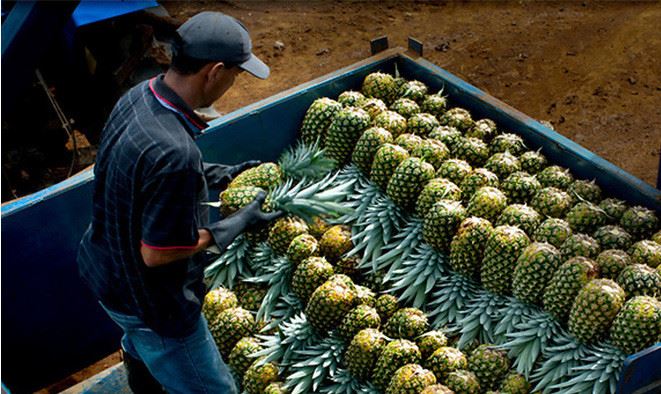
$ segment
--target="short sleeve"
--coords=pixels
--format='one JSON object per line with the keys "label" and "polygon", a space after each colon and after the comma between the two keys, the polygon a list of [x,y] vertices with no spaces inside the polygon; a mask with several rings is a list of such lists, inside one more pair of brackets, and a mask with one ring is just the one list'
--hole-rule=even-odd
{"label": "short sleeve", "polygon": [[144,246],[157,250],[180,249],[191,249],[196,246],[199,237],[197,224],[198,195],[202,180],[202,175],[191,170],[160,174],[152,179],[143,187],[142,192],[145,203],[142,218],[142,242]]}

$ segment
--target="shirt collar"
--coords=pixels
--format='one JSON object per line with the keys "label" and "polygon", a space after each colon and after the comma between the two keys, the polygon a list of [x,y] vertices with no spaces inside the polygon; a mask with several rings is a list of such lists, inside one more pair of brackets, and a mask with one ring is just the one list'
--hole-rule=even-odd
{"label": "shirt collar", "polygon": [[166,108],[179,114],[189,124],[196,135],[200,135],[202,130],[208,127],[208,124],[204,121],[185,103],[183,99],[174,92],[164,81],[164,75],[162,74],[152,78],[149,82],[149,88],[159,103]]}

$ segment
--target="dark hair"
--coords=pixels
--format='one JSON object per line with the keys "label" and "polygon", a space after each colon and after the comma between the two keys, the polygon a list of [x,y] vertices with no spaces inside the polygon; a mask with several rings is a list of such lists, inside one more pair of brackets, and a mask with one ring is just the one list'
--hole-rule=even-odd
{"label": "dark hair", "polygon": [[176,72],[183,75],[190,75],[194,74],[198,72],[206,65],[213,62],[212,61],[193,58],[182,54],[174,53],[170,67]]}

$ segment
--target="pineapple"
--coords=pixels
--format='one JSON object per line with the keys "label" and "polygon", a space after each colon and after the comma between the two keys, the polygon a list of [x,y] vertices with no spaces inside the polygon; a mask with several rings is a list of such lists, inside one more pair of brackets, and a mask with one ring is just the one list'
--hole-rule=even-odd
{"label": "pineapple", "polygon": [[243,380],[243,389],[248,394],[263,394],[266,387],[272,383],[277,381],[279,377],[279,368],[272,362],[261,364],[259,360],[255,360],[245,373]]}
{"label": "pineapple", "polygon": [[372,382],[376,388],[383,390],[386,388],[395,371],[406,364],[417,363],[421,362],[421,354],[416,344],[408,340],[401,339],[394,340],[387,344],[377,359],[372,376]]}
{"label": "pineapple", "polygon": [[498,133],[496,125],[494,121],[490,119],[481,119],[475,122],[474,126],[466,132],[466,137],[471,137],[478,138],[486,142],[490,142]]}
{"label": "pineapple", "polygon": [[287,249],[286,255],[291,262],[296,265],[300,264],[304,260],[310,257],[318,255],[318,243],[315,237],[309,234],[305,233],[297,236],[292,240]]}
{"label": "pineapple", "polygon": [[212,321],[222,312],[228,309],[238,307],[238,300],[235,294],[230,290],[220,287],[221,288],[214,289],[208,292],[205,296],[202,308],[202,312],[208,322]]}
{"label": "pineapple", "polygon": [[323,257],[310,257],[301,262],[296,269],[292,277],[291,287],[294,294],[305,304],[317,287],[321,286],[325,282],[333,275],[333,266]]}
{"label": "pineapple", "polygon": [[284,384],[281,382],[274,382],[272,383],[271,383],[264,389],[263,394],[289,394],[289,392],[286,388]]}
{"label": "pineapple", "polygon": [[427,316],[420,310],[416,308],[404,308],[396,311],[393,315],[387,322],[384,328],[384,334],[392,338],[413,340],[428,330],[429,326]]}
{"label": "pineapple", "polygon": [[379,114],[388,110],[387,106],[385,104],[382,100],[375,98],[368,98],[360,103],[359,107],[365,111],[369,114],[371,119],[376,118]]}
{"label": "pineapple", "polygon": [[439,140],[445,144],[450,150],[454,154],[457,144],[462,136],[461,132],[457,129],[453,127],[449,126],[439,126],[430,133],[428,137]]}
{"label": "pineapple", "polygon": [[457,229],[466,216],[466,211],[463,207],[460,202],[449,200],[440,200],[434,204],[424,217],[423,226],[423,238],[425,242],[441,253],[445,253],[449,251],[450,244]]}
{"label": "pineapple", "polygon": [[339,259],[334,270],[336,273],[343,274],[350,277],[355,281],[359,281],[361,278],[360,271],[358,268],[361,258],[356,255],[351,256],[346,256]]}
{"label": "pineapple", "polygon": [[[261,188],[252,186],[236,186],[238,187],[229,188],[220,193],[220,207],[221,215],[225,217],[229,216],[250,203],[261,193],[265,193],[265,190]],[[263,207],[264,210],[267,207]],[[265,203],[265,205],[269,205]]]}
{"label": "pineapple", "polygon": [[370,178],[380,189],[385,190],[390,179],[401,162],[409,158],[409,154],[407,150],[399,146],[391,144],[383,144],[377,151],[374,157],[370,174]]}
{"label": "pineapple", "polygon": [[521,171],[521,165],[519,159],[508,151],[500,153],[496,153],[489,157],[485,164],[485,168],[491,171],[497,175],[501,179],[505,179],[513,173]]}
{"label": "pineapple", "polygon": [[626,210],[622,215],[620,222],[620,226],[622,227],[633,236],[635,240],[638,240],[651,237],[654,232],[659,228],[659,220],[654,212],[654,211],[648,209],[640,206],[636,206]]}
{"label": "pineapple", "polygon": [[661,276],[658,271],[644,264],[636,264],[634,263],[623,268],[615,281],[623,288],[626,293],[627,299],[636,296],[653,296],[651,297],[661,296]]}
{"label": "pineapple", "polygon": [[524,249],[518,259],[515,267],[512,287],[514,296],[524,302],[531,304],[541,304],[544,289],[551,280],[555,272],[562,262],[561,254],[553,245],[546,243],[533,243]]}
{"label": "pineapple", "polygon": [[375,127],[380,127],[388,130],[392,135],[394,139],[403,134],[407,132],[407,120],[403,116],[396,112],[392,111],[383,111],[373,119],[372,125]]}
{"label": "pineapple", "polygon": [[596,185],[595,181],[580,180],[576,180],[570,184],[567,190],[568,194],[573,198],[579,199],[577,200],[582,201],[586,201],[590,202],[594,204],[598,204],[602,199],[602,192],[600,187]]}
{"label": "pineapple", "polygon": [[474,373],[467,370],[458,370],[449,374],[445,382],[448,388],[452,390],[456,394],[479,394],[481,391],[480,383],[477,377]]}
{"label": "pineapple", "polygon": [[446,381],[449,373],[459,370],[468,369],[468,359],[461,351],[453,347],[444,346],[438,348],[424,361],[424,365],[432,371],[439,381]]}
{"label": "pineapple", "polygon": [[390,132],[383,128],[377,127],[373,127],[366,130],[359,139],[353,152],[352,157],[352,162],[365,174],[369,174],[374,156],[381,145],[393,142],[393,138]]}
{"label": "pineapple", "polygon": [[538,191],[541,189],[541,185],[536,177],[522,171],[518,171],[510,174],[505,180],[501,182],[500,187],[507,197],[510,202],[515,203],[529,203]]}
{"label": "pineapple", "polygon": [[495,221],[506,207],[507,205],[507,198],[500,190],[493,187],[485,186],[486,187],[479,188],[471,198],[468,204],[467,209],[468,214],[474,216],[482,217],[491,221]]}
{"label": "pineapple", "polygon": [[628,300],[617,315],[610,329],[610,339],[613,344],[620,349],[627,355],[636,353],[649,347],[655,344],[661,336],[661,301],[653,297],[641,296],[637,296]]}
{"label": "pineapple", "polygon": [[266,287],[261,285],[245,282],[239,282],[235,288],[239,304],[243,308],[250,311],[256,311],[258,310],[267,291]]}
{"label": "pineapple", "polygon": [[613,249],[603,250],[597,257],[596,262],[600,271],[601,277],[609,279],[616,280],[623,269],[627,266],[632,264],[632,260],[628,254],[622,250]]}
{"label": "pineapple", "polygon": [[434,169],[432,165],[423,161],[418,158],[412,157],[405,160],[398,166],[389,182],[385,193],[392,199],[394,203],[406,210],[411,210],[414,206],[417,198],[426,183],[434,177]]}
{"label": "pineapple", "polygon": [[521,164],[522,170],[530,174],[536,174],[540,171],[547,166],[547,160],[545,156],[539,152],[532,151],[528,151],[523,153],[519,158]]}
{"label": "pineapple", "polygon": [[308,320],[313,328],[320,333],[325,333],[336,328],[342,321],[345,316],[354,306],[357,295],[356,287],[352,280],[348,277],[344,275],[336,274],[316,289],[312,294],[305,309]]}
{"label": "pineapple", "polygon": [[499,389],[501,393],[518,394],[528,394],[530,391],[530,384],[523,375],[514,372],[510,372],[510,373],[506,375],[501,384]]}
{"label": "pineapple", "polygon": [[555,187],[562,190],[566,190],[569,186],[575,180],[571,174],[568,169],[553,165],[545,168],[537,174],[537,178],[540,182],[543,187]]}
{"label": "pineapple", "polygon": [[362,134],[368,127],[371,121],[370,115],[365,110],[349,107],[341,110],[337,113],[328,129],[325,148],[326,155],[341,165],[349,161],[353,149]]}
{"label": "pineapple", "polygon": [[453,159],[449,159],[442,163],[438,169],[436,173],[436,177],[445,178],[456,184],[461,184],[464,178],[469,175],[472,171],[472,167],[467,162],[463,160]]}
{"label": "pineapple", "polygon": [[437,201],[443,199],[456,201],[460,201],[462,190],[453,183],[446,179],[442,178],[434,178],[425,185],[417,200],[416,209],[416,214],[423,219],[427,213]]}
{"label": "pineapple", "polygon": [[412,156],[420,158],[429,163],[436,169],[447,159],[450,153],[447,147],[441,141],[432,139],[425,139],[415,148],[411,152]]}
{"label": "pineapple", "polygon": [[228,186],[228,188],[233,188],[243,186],[253,186],[268,190],[274,188],[281,182],[283,175],[281,169],[277,164],[268,162],[270,163],[264,163],[256,167],[245,170],[233,179]]}
{"label": "pineapple", "polygon": [[239,340],[232,350],[228,359],[228,364],[239,381],[243,379],[245,373],[254,361],[254,359],[251,355],[263,349],[261,347],[257,339],[252,337],[245,337]]}
{"label": "pineapple", "polygon": [[407,133],[401,135],[395,140],[395,144],[400,146],[405,149],[410,153],[417,149],[423,142],[423,138],[413,134]]}
{"label": "pineapple", "polygon": [[399,98],[390,106],[390,110],[396,112],[405,118],[408,118],[416,114],[420,113],[420,108],[418,104],[414,101],[406,98]]}
{"label": "pineapple", "polygon": [[240,339],[251,334],[255,327],[255,322],[254,318],[250,312],[240,307],[228,309],[220,313],[211,323],[209,328],[218,348],[223,357],[228,357],[231,351]]}
{"label": "pineapple", "polygon": [[269,232],[268,239],[268,243],[275,253],[279,255],[286,255],[289,246],[293,239],[302,234],[307,233],[308,228],[304,221],[295,217],[285,217],[276,220],[273,224]]}
{"label": "pineapple", "polygon": [[548,218],[539,225],[532,238],[536,242],[544,242],[549,243],[558,248],[572,235],[572,231],[568,223],[562,219],[552,218]]}
{"label": "pineapple", "polygon": [[658,244],[661,245],[661,231],[658,231],[653,235],[651,239]]}
{"label": "pineapple", "polygon": [[563,263],[556,271],[544,291],[543,298],[544,309],[556,319],[560,322],[565,322],[567,318],[573,302],[576,296],[583,286],[598,275],[598,266],[593,260],[583,257],[574,257]]}
{"label": "pineapple", "polygon": [[483,257],[483,252],[486,246],[487,241],[493,231],[493,227],[489,221],[485,219],[473,216],[466,219],[462,222],[458,230],[451,243],[450,250],[450,267],[457,273],[469,278],[477,279],[480,270]]}
{"label": "pineapple", "polygon": [[436,384],[436,378],[433,373],[417,364],[407,364],[397,370],[392,377],[386,390],[386,394],[402,394],[419,393],[427,387]]}
{"label": "pineapple", "polygon": [[463,132],[470,130],[474,126],[474,122],[472,118],[470,113],[465,109],[456,107],[450,109],[441,116],[440,121],[441,125],[445,125],[449,126],[454,127]]}
{"label": "pineapple", "polygon": [[526,149],[525,143],[521,137],[515,134],[509,133],[504,133],[494,137],[489,146],[492,155],[498,153],[503,153],[507,151],[513,155],[519,157]]}
{"label": "pineapple", "polygon": [[447,99],[439,94],[433,94],[425,97],[420,106],[421,111],[425,113],[429,113],[438,118],[440,118],[445,111],[447,106]]}
{"label": "pineapple", "polygon": [[477,347],[470,355],[468,359],[468,369],[475,374],[480,383],[481,390],[496,389],[509,370],[510,366],[510,362],[505,351],[496,348],[492,345],[488,344],[484,344]]}
{"label": "pineapple", "polygon": [[362,85],[362,93],[367,97],[373,97],[381,100],[389,106],[394,101],[397,96],[397,89],[394,78],[391,75],[378,72],[367,75],[365,78]]}
{"label": "pineapple", "polygon": [[599,204],[600,208],[604,210],[608,216],[609,223],[619,223],[621,218],[624,213],[628,208],[625,202],[621,200],[613,198],[608,198],[603,200]]}
{"label": "pineapple", "polygon": [[301,139],[307,144],[312,144],[318,141],[321,147],[324,146],[327,130],[336,114],[342,109],[342,104],[325,96],[314,101],[308,109],[304,117],[300,131]]}
{"label": "pineapple", "polygon": [[412,100],[418,103],[422,103],[425,98],[427,94],[428,90],[427,86],[423,83],[417,80],[414,80],[403,83],[399,88],[398,91],[398,98],[407,98]]}
{"label": "pineapple", "polygon": [[[453,154],[458,158],[467,162],[473,166],[479,167],[485,165],[489,157],[489,149],[487,144],[478,138],[466,137],[460,137],[454,145]],[[492,169],[485,166],[489,170],[493,171]]]}
{"label": "pineapple", "polygon": [[579,292],[574,302],[570,311],[568,327],[570,332],[581,342],[588,343],[595,341],[605,336],[612,323],[625,301],[625,291],[614,281],[607,279],[593,279]]}
{"label": "pineapple", "polygon": [[512,278],[519,254],[527,247],[530,242],[528,237],[522,230],[517,227],[509,226],[500,226],[495,228],[487,241],[480,272],[480,278],[484,288],[497,295],[510,295],[512,283]]}
{"label": "pineapple", "polygon": [[447,338],[443,332],[439,331],[430,331],[423,334],[416,338],[416,343],[421,352],[422,360],[426,360],[430,356],[439,348],[443,347],[447,345]]}
{"label": "pineapple", "polygon": [[376,296],[374,292],[369,288],[364,286],[356,285],[357,295],[355,305],[366,305],[371,307],[375,307],[376,301]]}
{"label": "pineapple", "polygon": [[630,254],[634,263],[645,264],[653,268],[658,267],[661,263],[661,245],[651,240],[644,240],[635,243],[629,250],[629,254]]}
{"label": "pineapple", "polygon": [[375,308],[381,319],[381,321],[388,321],[392,316],[399,308],[399,304],[397,298],[389,294],[383,294],[377,298],[375,304]]}
{"label": "pineapple", "polygon": [[359,331],[370,328],[378,329],[381,323],[381,320],[375,308],[367,305],[358,305],[347,314],[338,328],[338,334],[344,341],[350,342]]}
{"label": "pineapple", "polygon": [[471,171],[462,181],[460,186],[463,203],[468,203],[470,199],[478,189],[484,186],[490,186],[495,188],[499,188],[499,179],[494,173],[484,168],[478,168]]}
{"label": "pineapple", "polygon": [[532,207],[538,211],[541,215],[557,218],[563,217],[571,207],[572,201],[570,197],[566,192],[554,187],[544,187],[535,194],[530,203]]}
{"label": "pineapple", "polygon": [[571,234],[559,248],[564,260],[572,257],[581,256],[590,258],[594,258],[600,253],[600,247],[596,240],[584,234]]}
{"label": "pineapple", "polygon": [[607,226],[600,227],[594,232],[593,236],[599,243],[602,249],[619,249],[626,250],[631,246],[633,241],[631,235],[622,228],[615,225],[605,225]]}
{"label": "pineapple", "polygon": [[439,122],[437,120],[433,115],[426,113],[418,113],[409,117],[407,121],[407,132],[424,137],[427,137],[432,130],[439,126]]}
{"label": "pineapple", "polygon": [[423,390],[419,393],[422,394],[454,394],[454,391],[453,391],[446,386],[441,384],[433,384],[435,385],[428,386]]}
{"label": "pineapple", "polygon": [[599,227],[605,224],[606,220],[606,214],[601,208],[589,202],[580,202],[568,211],[565,219],[569,224],[573,231],[585,233],[592,233]]}
{"label": "pineapple", "polygon": [[362,102],[367,99],[362,93],[354,91],[345,91],[339,95],[337,101],[345,107],[359,107]]}
{"label": "pineapple", "polygon": [[387,341],[386,336],[376,329],[368,329],[360,330],[353,338],[345,354],[345,363],[350,374],[354,377],[361,380],[365,380],[369,378],[375,366],[377,359],[386,345]]}
{"label": "pineapple", "polygon": [[308,229],[310,234],[314,236],[316,239],[320,239],[323,234],[331,227],[325,220],[323,217],[318,216],[314,216],[308,224]]}
{"label": "pineapple", "polygon": [[320,254],[324,256],[330,263],[336,263],[343,255],[351,250],[353,246],[351,239],[351,231],[349,227],[344,225],[335,225],[328,229],[322,236],[319,242],[319,246]]}
{"label": "pineapple", "polygon": [[530,236],[532,236],[534,232],[540,224],[543,218],[532,208],[526,205],[516,204],[508,206],[503,210],[496,223],[498,226],[505,225],[517,226]]}

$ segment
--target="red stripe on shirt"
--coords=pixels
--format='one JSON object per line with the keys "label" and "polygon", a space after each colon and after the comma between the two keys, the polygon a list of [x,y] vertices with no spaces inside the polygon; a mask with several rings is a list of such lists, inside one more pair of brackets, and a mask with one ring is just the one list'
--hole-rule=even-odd
{"label": "red stripe on shirt", "polygon": [[206,126],[207,125],[202,125],[197,122],[184,111],[179,108],[171,102],[162,96],[157,93],[153,86],[153,82],[155,78],[152,78],[149,82],[149,87],[153,94],[159,99],[165,102],[172,107],[178,110],[178,112],[182,114],[190,121],[201,130],[205,128]]}

